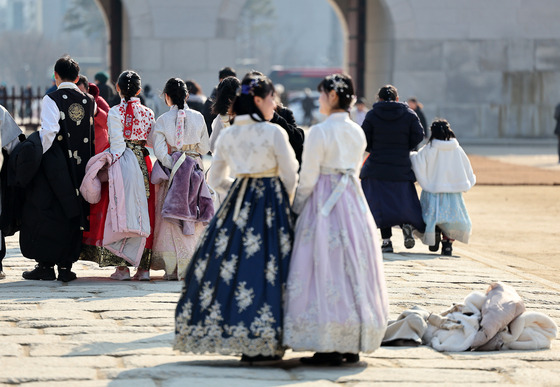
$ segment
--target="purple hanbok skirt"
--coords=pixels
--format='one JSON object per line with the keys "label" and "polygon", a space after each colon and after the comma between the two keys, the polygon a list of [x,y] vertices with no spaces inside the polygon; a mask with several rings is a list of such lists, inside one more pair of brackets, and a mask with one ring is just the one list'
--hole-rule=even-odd
{"label": "purple hanbok skirt", "polygon": [[381,252],[375,222],[368,208],[361,188],[354,177],[348,176],[348,181],[336,203],[327,215],[323,210],[334,189],[341,189],[339,182],[343,175],[330,175],[322,174],[297,221],[286,294],[284,328],[284,344],[296,350],[306,350],[322,352],[341,352],[345,353],[372,352],[380,346],[386,328],[388,313],[388,300]]}

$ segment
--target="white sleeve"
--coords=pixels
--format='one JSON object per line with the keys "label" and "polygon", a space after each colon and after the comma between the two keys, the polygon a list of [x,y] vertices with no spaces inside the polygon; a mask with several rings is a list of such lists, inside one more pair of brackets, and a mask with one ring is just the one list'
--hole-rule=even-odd
{"label": "white sleeve", "polygon": [[200,137],[199,150],[202,155],[203,155],[207,154],[210,150],[210,143],[209,139],[208,130],[203,116],[201,116],[202,119],[200,120],[199,129]]}
{"label": "white sleeve", "polygon": [[301,213],[306,202],[311,194],[320,175],[320,168],[324,152],[323,137],[318,127],[312,127],[305,141],[305,144],[302,155],[302,161],[300,175],[300,180],[293,206],[294,213]]}
{"label": "white sleeve", "polygon": [[216,143],[216,146],[208,176],[208,184],[215,189],[219,189],[227,192],[234,180],[230,176],[230,169],[228,164],[224,156],[225,155],[223,143],[223,137],[220,137]]}
{"label": "white sleeve", "polygon": [[153,144],[154,153],[156,157],[162,164],[164,166],[170,169],[174,168],[173,167],[173,161],[171,157],[168,153],[168,147],[165,134],[164,120],[161,115],[156,122],[153,130],[154,134],[153,136],[154,140],[154,146]]}
{"label": "white sleeve", "polygon": [[59,120],[60,118],[60,112],[54,100],[47,95],[43,99],[41,114],[41,128],[39,131],[44,154],[50,148],[57,134],[60,130]]}
{"label": "white sleeve", "polygon": [[212,132],[209,139],[209,143],[210,151],[214,152],[215,147],[215,143],[220,133],[223,128],[223,124],[219,115],[213,120],[212,125]]}
{"label": "white sleeve", "polygon": [[119,112],[116,108],[111,108],[109,111],[107,120],[109,140],[110,144],[110,152],[113,156],[114,160],[118,159],[124,152],[126,148],[123,131],[123,126]]}
{"label": "white sleeve", "polygon": [[295,153],[289,142],[289,140],[287,132],[276,124],[277,128],[274,135],[274,149],[277,161],[279,177],[283,183],[290,198],[290,201],[293,201],[297,183],[298,175],[297,173],[299,165],[295,156]]}
{"label": "white sleeve", "polygon": [[4,107],[0,105],[0,139],[2,147],[10,154],[13,149],[19,142],[19,135],[22,134],[22,131],[16,123],[13,118],[9,113]]}

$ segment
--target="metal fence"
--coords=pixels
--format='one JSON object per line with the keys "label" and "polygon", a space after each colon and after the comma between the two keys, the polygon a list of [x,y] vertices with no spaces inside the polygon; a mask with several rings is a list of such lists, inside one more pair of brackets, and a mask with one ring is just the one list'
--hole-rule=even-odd
{"label": "metal fence", "polygon": [[26,130],[37,130],[40,125],[41,103],[42,99],[45,94],[47,89],[42,91],[40,87],[34,89],[30,87],[21,87],[18,89],[12,86],[11,91],[3,86],[0,90],[0,105],[4,106],[10,113],[20,127]]}

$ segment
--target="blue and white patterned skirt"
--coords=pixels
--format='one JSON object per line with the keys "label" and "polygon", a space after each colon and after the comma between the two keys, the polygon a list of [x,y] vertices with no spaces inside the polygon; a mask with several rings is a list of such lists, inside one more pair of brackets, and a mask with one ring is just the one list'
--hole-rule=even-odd
{"label": "blue and white patterned skirt", "polygon": [[257,355],[271,356],[282,355],[283,291],[287,279],[293,236],[293,222],[288,197],[283,185],[278,177],[248,178],[236,180],[219,210],[210,223],[188,267],[181,296],[176,309],[175,348],[184,352]]}
{"label": "blue and white patterned skirt", "polygon": [[437,225],[448,238],[457,240],[467,244],[471,233],[472,225],[463,198],[462,193],[433,193],[422,191],[420,199],[422,210],[422,214],[426,227],[425,232],[422,237],[422,242],[427,245],[435,245],[435,229]]}

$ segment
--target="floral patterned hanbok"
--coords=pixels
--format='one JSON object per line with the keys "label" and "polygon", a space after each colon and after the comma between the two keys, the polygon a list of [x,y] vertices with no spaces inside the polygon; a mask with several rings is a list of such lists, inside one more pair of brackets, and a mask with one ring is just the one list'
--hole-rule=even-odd
{"label": "floral patterned hanbok", "polygon": [[248,116],[238,116],[231,127],[224,129],[217,141],[213,163],[210,169],[209,182],[213,187],[223,187],[232,183],[230,169],[237,178],[231,187],[227,197],[211,222],[187,269],[185,282],[176,311],[176,326],[175,349],[187,352],[274,356],[282,355],[283,292],[288,272],[293,234],[290,198],[295,191],[298,164],[285,132],[277,125],[266,122],[256,122]]}

